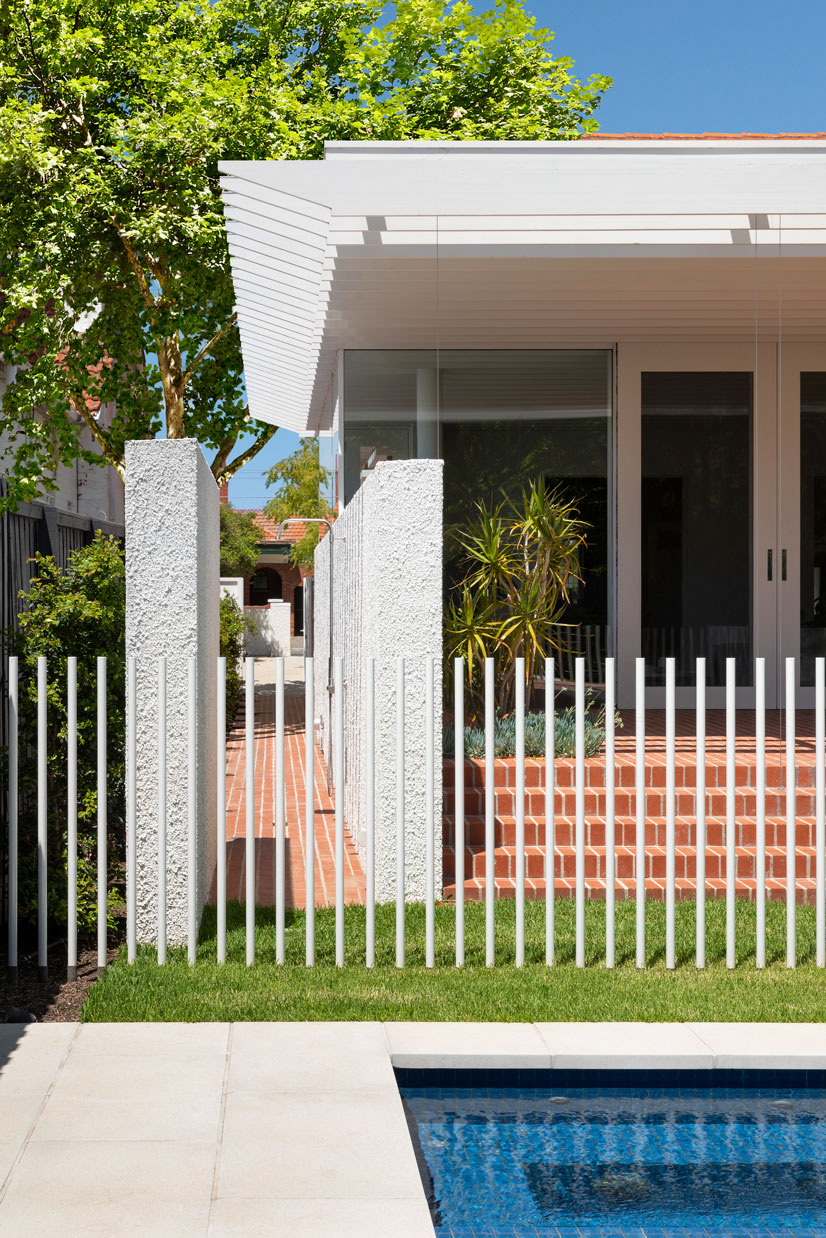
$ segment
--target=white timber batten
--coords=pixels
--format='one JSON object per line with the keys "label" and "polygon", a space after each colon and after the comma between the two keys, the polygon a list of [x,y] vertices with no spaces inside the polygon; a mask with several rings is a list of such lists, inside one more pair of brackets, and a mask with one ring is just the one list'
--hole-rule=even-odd
{"label": "white timber batten", "polygon": [[782,258],[782,330],[802,340],[826,336],[826,213],[826,142],[805,139],[511,143],[330,143],[322,161],[224,162],[221,183],[251,416],[304,434],[330,430],[336,418],[336,358],[342,349],[608,347],[619,341],[773,338],[781,321],[777,277]]}

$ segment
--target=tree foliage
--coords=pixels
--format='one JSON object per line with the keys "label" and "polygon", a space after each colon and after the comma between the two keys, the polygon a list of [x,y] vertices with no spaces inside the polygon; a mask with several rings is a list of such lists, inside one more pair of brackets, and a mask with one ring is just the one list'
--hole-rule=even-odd
{"label": "tree foliage", "polygon": [[[478,13],[463,0],[399,0],[387,22],[379,0],[0,0],[0,318],[4,363],[16,368],[16,380],[3,397],[3,418],[13,457],[9,502],[34,497],[55,464],[81,457],[123,469],[124,442],[165,432],[170,437],[196,436],[213,454],[212,471],[222,482],[256,454],[275,430],[249,420],[217,170],[219,159],[319,158],[325,139],[568,139],[597,126],[593,116],[609,78],[576,79],[570,59],[552,57],[550,33],[537,27],[518,0],[501,0],[491,12]],[[95,414],[100,402],[116,402],[115,422],[107,428]],[[83,451],[78,434],[85,423],[101,454]]]}
{"label": "tree foliage", "polygon": [[37,816],[35,752],[37,739],[37,665],[39,656],[47,658],[48,902],[49,916],[65,925],[66,907],[67,802],[66,757],[67,733],[67,657],[77,657],[78,919],[80,931],[91,931],[96,923],[97,710],[97,656],[107,656],[107,805],[110,908],[122,895],[123,844],[125,825],[125,759],[124,736],[125,700],[125,563],[120,543],[97,532],[92,543],[73,552],[64,572],[50,556],[36,555],[36,572],[19,619],[19,631],[10,634],[9,647],[19,658],[20,689],[19,698],[20,803],[20,913],[24,922],[34,921],[37,905]]}
{"label": "tree foliage", "polygon": [[[276,494],[264,507],[265,514],[274,520],[283,521],[291,517],[333,520],[336,516],[325,497],[325,490],[330,478],[330,471],[321,465],[319,455],[319,443],[317,439],[301,438],[299,447],[294,453],[277,464],[266,474],[266,485],[276,487]],[[319,539],[319,525],[310,525],[302,538],[292,546],[291,561],[295,566],[312,566],[315,547]]]}
{"label": "tree foliage", "polygon": [[222,576],[235,577],[248,577],[255,571],[260,556],[259,543],[262,539],[262,534],[255,522],[251,513],[236,510],[228,504],[222,503],[220,507],[220,571]]}

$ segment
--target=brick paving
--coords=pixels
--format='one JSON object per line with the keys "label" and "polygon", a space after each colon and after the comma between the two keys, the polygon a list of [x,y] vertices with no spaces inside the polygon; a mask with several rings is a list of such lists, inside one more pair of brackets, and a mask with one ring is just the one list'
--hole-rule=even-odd
{"label": "brick paving", "polygon": [[[756,756],[754,711],[738,710],[736,717],[735,807],[735,886],[738,896],[754,899],[757,883],[756,838]],[[676,717],[675,805],[676,897],[695,897],[697,830],[695,716],[692,710],[679,710]],[[726,790],[725,711],[708,710],[706,722],[706,890],[708,897],[722,897],[726,886]],[[766,885],[768,898],[786,898],[786,806],[785,717],[781,710],[766,715]],[[814,711],[800,711],[796,717],[795,882],[797,902],[813,902],[815,892]],[[652,710],[646,713],[646,895],[662,899],[665,890],[666,772],[664,711]],[[617,731],[615,777],[615,891],[619,898],[635,896],[636,797],[635,792],[635,720],[633,711],[623,711],[623,728]],[[604,897],[606,882],[605,761],[600,757],[585,761],[585,882],[587,897]],[[493,874],[497,897],[513,897],[516,886],[515,760],[500,760],[495,774],[495,842]],[[465,898],[474,900],[484,897],[486,876],[483,761],[465,761]],[[575,890],[575,772],[572,760],[556,761],[554,894],[569,897]],[[545,810],[543,761],[526,761],[525,839],[526,847],[526,897],[544,899]],[[444,872],[446,897],[455,897],[454,763],[445,761]]]}
{"label": "brick paving", "polygon": [[[286,775],[285,898],[286,908],[303,908],[306,904],[305,869],[305,740],[303,683],[287,683],[285,690],[285,771]],[[275,686],[271,683],[258,683],[255,692],[255,780],[256,904],[269,906],[274,904],[275,834]],[[227,739],[227,898],[245,901],[246,865],[246,751],[243,706]],[[315,748],[315,906],[333,906],[335,894],[335,839],[334,806],[327,790],[327,772],[318,744]],[[348,903],[364,903],[364,873],[353,841],[345,824],[345,898]]]}

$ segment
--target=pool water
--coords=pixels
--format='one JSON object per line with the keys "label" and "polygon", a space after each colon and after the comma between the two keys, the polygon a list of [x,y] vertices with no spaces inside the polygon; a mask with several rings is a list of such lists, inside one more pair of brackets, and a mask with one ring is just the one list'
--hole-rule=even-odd
{"label": "pool water", "polygon": [[826,1079],[823,1072],[690,1071],[682,1072],[594,1072],[558,1071],[396,1071],[437,1234],[459,1238],[513,1235],[547,1238],[656,1238],[730,1234],[745,1238],[826,1236]]}

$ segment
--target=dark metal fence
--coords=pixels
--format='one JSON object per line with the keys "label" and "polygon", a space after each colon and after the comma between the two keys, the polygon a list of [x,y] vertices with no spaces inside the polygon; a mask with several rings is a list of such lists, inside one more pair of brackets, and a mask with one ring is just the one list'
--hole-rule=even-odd
{"label": "dark metal fence", "polygon": [[[22,502],[15,511],[0,515],[0,701],[7,701],[7,632],[17,626],[18,617],[24,606],[19,594],[29,591],[34,574],[35,565],[32,561],[37,552],[52,556],[61,568],[65,568],[73,551],[91,542],[98,529],[123,541],[125,531],[122,525],[61,511],[47,504]],[[5,779],[0,779],[0,875],[7,872],[7,825],[8,819]],[[6,747],[8,719],[6,708],[0,708],[0,752]],[[7,921],[6,887],[4,879],[0,876],[0,926]],[[0,476],[0,497],[5,497],[7,482]]]}

